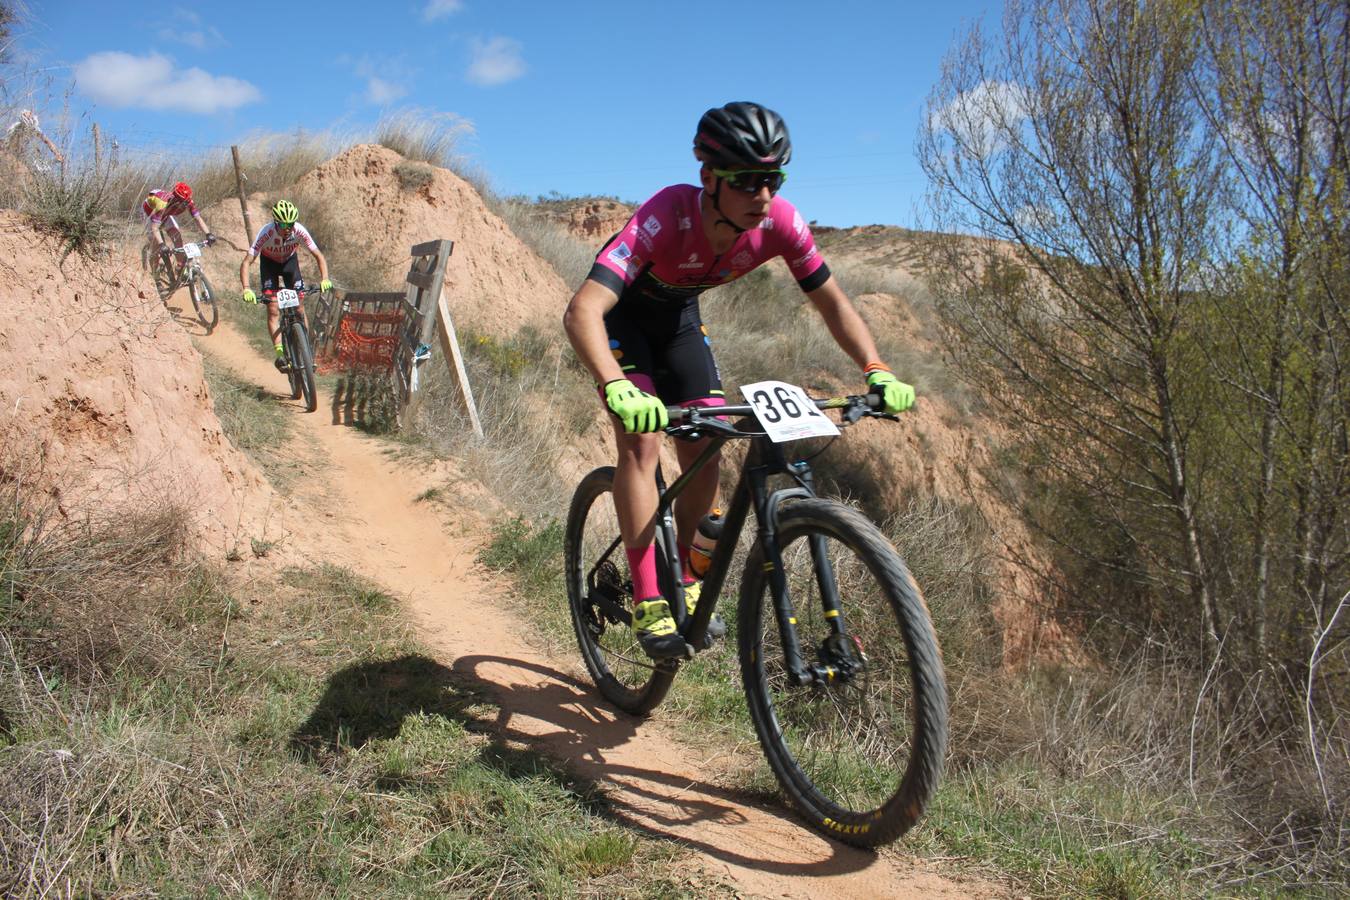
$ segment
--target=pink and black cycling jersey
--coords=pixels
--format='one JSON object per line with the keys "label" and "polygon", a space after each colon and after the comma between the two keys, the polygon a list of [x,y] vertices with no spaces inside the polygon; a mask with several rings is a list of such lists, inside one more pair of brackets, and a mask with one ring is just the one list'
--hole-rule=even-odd
{"label": "pink and black cycling jersey", "polygon": [[641,205],[623,229],[604,245],[587,277],[615,291],[623,302],[646,301],[665,305],[692,300],[705,291],[741,277],[775,256],[782,256],[804,292],[809,292],[825,284],[831,273],[817,251],[808,226],[790,202],[775,195],[768,214],[759,227],[744,231],[723,254],[714,253],[703,227],[700,201],[702,190],[694,185],[675,185],[663,189]]}
{"label": "pink and black cycling jersey", "polygon": [[148,194],[142,205],[142,212],[153,223],[157,225],[164,222],[166,218],[173,216],[180,216],[187,213],[198,220],[202,215],[192,200],[185,200],[168,190],[159,189],[153,191]]}
{"label": "pink and black cycling jersey", "polygon": [[256,257],[260,255],[276,262],[284,262],[294,255],[298,247],[303,243],[308,250],[317,253],[318,248],[309,232],[297,222],[288,235],[283,236],[273,223],[268,223],[258,233],[249,250],[251,256]]}

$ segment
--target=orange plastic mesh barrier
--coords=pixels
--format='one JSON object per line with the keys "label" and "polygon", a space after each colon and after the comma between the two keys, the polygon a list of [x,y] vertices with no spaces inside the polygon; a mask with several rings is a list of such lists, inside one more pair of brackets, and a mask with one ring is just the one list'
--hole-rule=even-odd
{"label": "orange plastic mesh barrier", "polygon": [[349,311],[343,315],[333,345],[333,350],[318,361],[319,371],[326,373],[356,369],[387,369],[392,365],[394,352],[399,342],[399,326],[403,319],[402,310],[391,313],[372,313]]}

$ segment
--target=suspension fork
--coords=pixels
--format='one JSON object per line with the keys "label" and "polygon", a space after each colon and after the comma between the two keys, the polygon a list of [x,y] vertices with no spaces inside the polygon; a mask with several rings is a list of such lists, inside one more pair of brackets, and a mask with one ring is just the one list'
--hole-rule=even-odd
{"label": "suspension fork", "polygon": [[[823,535],[813,533],[808,540],[825,620],[831,634],[842,636],[847,632],[839,596],[837,580],[827,553],[827,544]],[[810,496],[815,496],[813,472],[806,461],[793,462],[789,467],[792,475]]]}
{"label": "suspension fork", "polygon": [[813,672],[803,659],[796,627],[796,619],[777,535],[777,507],[782,500],[808,494],[805,489],[769,492],[767,482],[772,473],[787,472],[796,475],[787,463],[780,447],[761,438],[754,442],[747,459],[745,472],[754,501],[758,523],[758,540],[763,552],[764,568],[767,573],[777,626],[780,634],[785,664],[793,681],[799,685],[811,684],[814,680]]}

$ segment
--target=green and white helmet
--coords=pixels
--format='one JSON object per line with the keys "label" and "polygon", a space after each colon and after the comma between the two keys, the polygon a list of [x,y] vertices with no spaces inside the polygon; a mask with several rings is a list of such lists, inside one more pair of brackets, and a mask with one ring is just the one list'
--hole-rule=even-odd
{"label": "green and white helmet", "polygon": [[272,208],[272,215],[275,223],[282,226],[292,226],[298,221],[298,209],[293,203],[287,200],[279,200]]}

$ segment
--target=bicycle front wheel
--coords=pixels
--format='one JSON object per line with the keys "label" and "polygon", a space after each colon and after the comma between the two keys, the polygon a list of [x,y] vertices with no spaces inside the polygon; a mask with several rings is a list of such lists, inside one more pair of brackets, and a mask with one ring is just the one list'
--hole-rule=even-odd
{"label": "bicycle front wheel", "polygon": [[632,610],[632,585],[613,502],[614,467],[603,467],[592,471],[581,481],[571,500],[565,537],[565,567],[570,612],[584,662],[601,694],[618,708],[633,715],[646,715],[665,698],[674,676],[674,668],[657,667],[641,648],[631,627],[616,614],[616,610]]}
{"label": "bicycle front wheel", "polygon": [[301,390],[307,412],[314,412],[317,407],[314,364],[312,354],[303,322],[297,321],[291,325],[293,360],[293,373],[298,370]]}
{"label": "bicycle front wheel", "polygon": [[189,293],[197,315],[208,335],[212,333],[218,322],[219,314],[210,282],[204,272],[197,270],[191,277],[189,284]]}
{"label": "bicycle front wheel", "polygon": [[[856,846],[873,847],[896,840],[913,826],[931,798],[940,779],[947,737],[947,697],[940,652],[922,595],[895,549],[862,513],[833,501],[811,498],[781,508],[777,535],[804,663],[833,671],[816,683],[799,686],[786,667],[763,548],[757,543],[745,564],[739,610],[741,668],[751,716],[771,769],[790,800],[817,830]],[[838,595],[838,615],[827,612],[822,593]],[[842,621],[843,634],[831,628],[831,621]]]}

